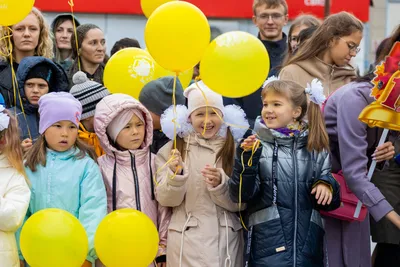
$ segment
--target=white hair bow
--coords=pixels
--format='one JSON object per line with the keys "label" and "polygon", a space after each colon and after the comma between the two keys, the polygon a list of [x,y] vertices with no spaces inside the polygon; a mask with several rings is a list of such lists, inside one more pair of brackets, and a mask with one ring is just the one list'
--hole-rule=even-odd
{"label": "white hair bow", "polygon": [[318,105],[322,105],[325,102],[326,98],[323,91],[324,90],[321,82],[317,79],[313,79],[311,83],[312,84],[307,83],[307,87],[305,89],[305,93],[309,95],[310,97],[310,101]]}
{"label": "white hair bow", "polygon": [[270,77],[264,82],[263,87],[264,88],[270,83],[274,81],[280,80],[279,79],[279,78],[275,76],[272,76]]}
{"label": "white hair bow", "polygon": [[4,107],[0,106],[0,131],[2,131],[8,128],[10,120],[10,117],[6,114],[2,112],[6,109]]}

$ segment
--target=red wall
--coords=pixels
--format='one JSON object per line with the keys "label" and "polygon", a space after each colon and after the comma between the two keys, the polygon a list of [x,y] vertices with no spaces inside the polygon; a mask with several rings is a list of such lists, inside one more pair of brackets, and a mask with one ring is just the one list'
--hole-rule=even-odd
{"label": "red wall", "polygon": [[[252,6],[253,0],[187,0],[200,8],[208,17],[223,18],[252,18]],[[142,14],[140,4],[140,0],[74,0],[75,3],[74,12],[91,13],[126,14]],[[370,0],[331,0],[331,13],[336,13],[344,10],[345,11],[351,12],[364,22],[369,21],[369,8]],[[324,0],[287,0],[289,8],[289,17],[292,19],[301,13],[311,13],[322,18],[324,13],[324,8],[321,4]],[[35,6],[44,11],[53,12],[69,12],[70,8],[68,4],[68,0],[36,0]]]}

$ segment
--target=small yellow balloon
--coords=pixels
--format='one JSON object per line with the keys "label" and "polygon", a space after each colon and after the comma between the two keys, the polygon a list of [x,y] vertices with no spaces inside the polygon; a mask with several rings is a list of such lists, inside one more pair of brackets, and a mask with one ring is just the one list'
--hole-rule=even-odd
{"label": "small yellow balloon", "polygon": [[165,4],[156,9],[149,18],[145,30],[145,39],[146,45],[151,55],[157,63],[161,65],[164,69],[171,71],[175,73],[185,71],[194,67],[201,59],[210,41],[210,27],[206,17],[199,8],[189,3],[181,1],[174,1]]}
{"label": "small yellow balloon", "polygon": [[137,48],[127,48],[119,51],[111,57],[106,66],[104,72],[104,84],[111,93],[121,93],[126,94],[138,99],[140,92],[145,84],[155,79],[155,63],[153,59],[147,51]]}
{"label": "small yellow balloon", "polygon": [[0,25],[5,26],[10,26],[16,24],[20,22],[30,13],[35,2],[34,0],[0,0]]}
{"label": "small yellow balloon", "polygon": [[[194,72],[193,68],[190,69],[178,74],[180,75],[178,77],[183,89],[184,89],[188,87],[193,77],[193,72]],[[163,68],[158,64],[156,62],[156,77],[157,79],[162,77],[171,76],[175,76],[175,73],[167,70]]]}
{"label": "small yellow balloon", "polygon": [[78,219],[66,211],[52,208],[39,211],[35,213],[27,220],[22,229],[20,239],[21,250],[24,257],[30,266],[41,267],[53,266],[62,267],[81,267],[87,257],[88,249],[88,238],[84,228],[81,224]]}
{"label": "small yellow balloon", "polygon": [[125,266],[146,267],[150,265],[157,255],[159,240],[158,231],[151,219],[143,213],[139,211],[127,208],[114,211],[106,216],[100,224],[96,232],[94,242],[96,251],[99,258],[104,265],[108,267],[118,267]]}
{"label": "small yellow balloon", "polygon": [[259,89],[267,77],[269,72],[270,64],[268,52],[260,40],[254,36],[245,32],[236,31],[223,34],[217,37],[210,45],[205,53],[200,65],[200,76],[204,83],[210,88],[223,96],[234,98],[241,97],[249,95]]}
{"label": "small yellow balloon", "polygon": [[166,3],[174,1],[179,1],[177,0],[141,0],[141,7],[144,14],[148,19],[152,13],[160,6]]}

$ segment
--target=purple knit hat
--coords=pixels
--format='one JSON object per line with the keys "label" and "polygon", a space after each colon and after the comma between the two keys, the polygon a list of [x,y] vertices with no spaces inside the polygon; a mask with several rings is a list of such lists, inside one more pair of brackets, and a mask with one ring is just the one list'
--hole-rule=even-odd
{"label": "purple knit hat", "polygon": [[82,106],[80,102],[76,99],[69,93],[61,92],[54,92],[52,93],[46,94],[40,97],[38,104],[39,104],[39,113],[40,117],[39,124],[39,133],[42,134],[51,126],[55,123],[65,120],[70,121],[79,127],[79,123],[81,118],[82,110]]}

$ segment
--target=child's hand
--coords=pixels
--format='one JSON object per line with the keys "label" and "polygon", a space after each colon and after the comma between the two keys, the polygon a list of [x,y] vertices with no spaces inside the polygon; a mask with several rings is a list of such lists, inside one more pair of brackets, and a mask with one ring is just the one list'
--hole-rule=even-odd
{"label": "child's hand", "polygon": [[242,148],[246,151],[247,151],[251,150],[254,144],[257,140],[255,135],[252,135],[248,137],[241,143],[241,148]]}
{"label": "child's hand", "polygon": [[92,263],[86,260],[85,259],[84,265],[83,263],[82,267],[92,267]]}
{"label": "child's hand", "polygon": [[219,170],[217,168],[211,167],[208,165],[206,165],[206,166],[201,172],[203,176],[204,178],[205,176],[205,182],[214,188],[221,184],[221,174]]}
{"label": "child's hand", "polygon": [[33,144],[31,139],[27,138],[28,139],[23,140],[21,144],[22,149],[24,153],[28,152],[30,148],[31,148]]}
{"label": "child's hand", "polygon": [[176,149],[172,149],[170,154],[173,159],[169,164],[169,166],[172,172],[179,174],[181,173],[181,171],[183,168],[182,160],[180,152]]}
{"label": "child's hand", "polygon": [[320,183],[314,187],[311,192],[311,194],[315,194],[315,198],[319,201],[317,203],[320,205],[328,205],[331,203],[332,199],[332,193],[330,188],[328,185],[321,183]]}

